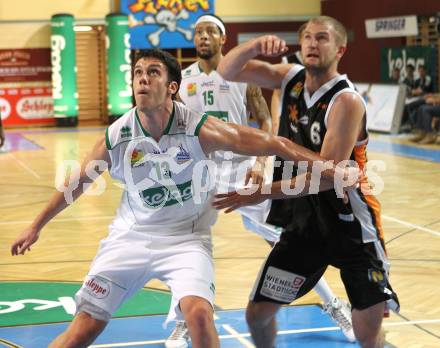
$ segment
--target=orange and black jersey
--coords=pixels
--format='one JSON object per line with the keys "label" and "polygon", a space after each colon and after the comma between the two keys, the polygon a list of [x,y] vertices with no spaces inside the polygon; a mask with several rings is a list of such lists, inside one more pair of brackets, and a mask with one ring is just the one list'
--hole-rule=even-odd
{"label": "orange and black jersey", "polygon": [[[282,89],[282,104],[279,134],[319,154],[326,134],[328,116],[335,100],[341,93],[357,93],[353,85],[345,75],[339,75],[322,86],[310,97],[305,87],[305,69],[299,65],[295,65],[289,72],[283,82]],[[267,222],[284,228],[300,231],[310,222],[316,222],[319,226],[318,230],[325,235],[342,220],[360,219],[365,231],[370,231],[374,236],[365,236],[365,241],[375,237],[382,236],[379,213],[379,203],[371,196],[365,197],[359,189],[348,206],[338,197],[333,189],[316,195],[286,200],[274,200]],[[366,153],[367,138],[363,142],[358,142],[352,152],[350,159],[356,161],[360,168],[364,168],[367,160]],[[275,167],[273,181],[282,180],[283,171],[288,169],[281,158],[277,158],[281,165]],[[292,176],[296,175],[297,168],[294,166]],[[354,207],[357,212],[352,212]]]}

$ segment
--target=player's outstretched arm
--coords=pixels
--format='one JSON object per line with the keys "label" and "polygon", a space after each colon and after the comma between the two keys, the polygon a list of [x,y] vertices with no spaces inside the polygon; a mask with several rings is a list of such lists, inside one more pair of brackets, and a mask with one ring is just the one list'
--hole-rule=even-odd
{"label": "player's outstretched arm", "polygon": [[202,147],[206,154],[219,150],[230,151],[241,154],[251,156],[261,156],[276,155],[287,161],[291,161],[296,163],[301,162],[307,162],[309,172],[315,166],[321,166],[323,177],[332,180],[337,176],[341,175],[341,171],[334,164],[312,151],[294,143],[286,138],[272,135],[266,132],[256,129],[223,122],[212,116],[209,116],[200,131],[199,138]]}
{"label": "player's outstretched arm", "polygon": [[285,64],[277,64],[275,65],[259,60],[252,59],[260,55],[267,57],[272,57],[282,55],[287,51],[287,47],[285,41],[273,35],[265,35],[242,44],[229,51],[220,62],[217,68],[217,72],[223,76],[226,80],[246,82],[255,84],[261,87],[272,89],[279,88],[284,77],[291,67],[291,65]]}
{"label": "player's outstretched arm", "polygon": [[[110,157],[105,145],[105,137],[102,137],[95,145],[91,152],[85,159],[82,164],[79,172],[71,173],[71,177],[66,178],[65,186],[63,190],[57,190],[49,201],[45,208],[40,212],[31,225],[22,232],[13,243],[11,247],[11,251],[12,255],[24,254],[28,249],[30,252],[30,246],[38,240],[41,229],[53,218],[81,195],[84,191],[87,183],[93,183],[96,177],[92,179],[87,175],[86,168],[90,168],[90,164],[95,165],[94,170],[99,175],[105,171],[110,163]],[[70,202],[68,202],[65,193],[69,191]],[[104,161],[100,164],[108,164],[106,165],[98,165],[99,162],[92,161]],[[73,185],[70,190],[69,185]]]}

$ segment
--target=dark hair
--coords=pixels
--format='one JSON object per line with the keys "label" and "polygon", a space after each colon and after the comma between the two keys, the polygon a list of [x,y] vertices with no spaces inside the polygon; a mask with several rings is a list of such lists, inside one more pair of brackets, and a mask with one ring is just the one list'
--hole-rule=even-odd
{"label": "dark hair", "polygon": [[136,64],[140,59],[147,58],[155,58],[159,60],[167,67],[168,75],[168,83],[173,81],[177,82],[179,88],[180,87],[181,79],[182,78],[180,65],[175,57],[169,53],[160,49],[154,48],[152,49],[148,49],[137,51],[135,55],[134,63]]}
{"label": "dark hair", "polygon": [[408,63],[406,66],[406,68],[410,68],[412,70],[416,69],[415,68],[413,64]]}
{"label": "dark hair", "polygon": [[[214,17],[220,21],[226,29],[226,26],[223,20],[218,16],[214,14],[210,13],[206,13],[201,15],[197,18],[196,23],[198,19],[204,16],[210,16]],[[217,24],[216,26],[221,34],[224,35],[227,33],[223,33],[221,29]]]}

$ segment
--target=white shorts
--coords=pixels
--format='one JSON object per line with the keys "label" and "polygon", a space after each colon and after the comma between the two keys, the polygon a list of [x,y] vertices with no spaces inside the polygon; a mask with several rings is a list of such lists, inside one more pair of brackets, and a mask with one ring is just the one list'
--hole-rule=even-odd
{"label": "white shorts", "polygon": [[130,239],[111,239],[107,238],[101,241],[100,248],[93,262],[90,270],[81,288],[76,295],[76,301],[77,305],[86,301],[112,315],[123,303],[145,285],[150,279],[160,279],[172,290],[172,302],[166,323],[171,320],[183,320],[179,307],[179,302],[183,297],[192,295],[204,298],[213,306],[215,289],[214,282],[214,266],[212,258],[212,249],[209,231],[196,229],[193,233],[174,235],[154,235],[154,233],[136,232],[130,232]]}
{"label": "white shorts", "polygon": [[279,227],[266,223],[267,216],[268,216],[271,205],[271,200],[267,200],[257,205],[241,207],[236,211],[241,214],[243,223],[246,229],[259,235],[266,240],[272,242],[278,241],[283,229]]}

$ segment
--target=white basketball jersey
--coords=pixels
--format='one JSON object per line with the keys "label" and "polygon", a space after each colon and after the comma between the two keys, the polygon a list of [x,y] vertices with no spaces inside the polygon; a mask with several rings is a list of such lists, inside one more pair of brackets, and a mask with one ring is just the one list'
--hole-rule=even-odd
{"label": "white basketball jersey", "polygon": [[[198,62],[195,62],[186,69],[182,71],[182,80],[179,91],[179,95],[183,102],[190,108],[200,113],[205,113],[217,117],[223,121],[248,126],[248,117],[246,93],[247,84],[228,81],[224,80],[223,77],[214,70],[208,75],[200,69]],[[219,192],[228,191],[233,191],[236,187],[236,182],[240,188],[244,182],[247,167],[251,166],[254,162],[256,158],[235,154],[234,153],[232,158],[221,151],[217,151],[214,157],[220,169],[217,178],[217,188]]]}
{"label": "white basketball jersey", "polygon": [[207,116],[194,112],[181,103],[174,102],[172,114],[163,135],[158,142],[150,136],[140,123],[136,107],[130,110],[107,129],[106,136],[106,143],[111,159],[110,175],[125,185],[122,201],[112,226],[116,229],[131,229],[155,233],[184,230],[184,226],[191,226],[202,214],[211,209],[208,201],[211,195],[206,188],[213,185],[208,169],[201,160],[207,160],[199,142],[198,134]]}

